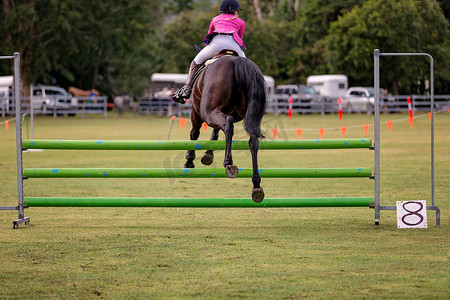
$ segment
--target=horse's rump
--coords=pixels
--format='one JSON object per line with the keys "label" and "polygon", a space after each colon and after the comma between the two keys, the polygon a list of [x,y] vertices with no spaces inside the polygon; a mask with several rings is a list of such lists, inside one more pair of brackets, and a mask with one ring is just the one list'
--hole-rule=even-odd
{"label": "horse's rump", "polygon": [[200,73],[193,87],[193,105],[197,112],[201,112],[201,107],[207,107],[206,111],[210,111],[213,108],[220,108],[222,112],[228,115],[233,115],[236,122],[244,119],[245,130],[249,133],[258,137],[262,137],[260,130],[260,122],[264,114],[267,95],[266,88],[266,84],[262,73],[258,66],[250,60],[245,58],[227,55],[217,59]]}

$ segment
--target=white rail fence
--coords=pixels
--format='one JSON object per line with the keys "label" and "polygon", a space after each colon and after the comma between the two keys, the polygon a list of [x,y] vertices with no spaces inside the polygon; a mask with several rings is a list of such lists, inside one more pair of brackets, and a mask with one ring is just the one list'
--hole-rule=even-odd
{"label": "white rail fence", "polygon": [[[159,116],[172,115],[176,115],[180,116],[189,114],[191,109],[190,103],[182,105],[169,99],[154,99],[144,98],[139,101],[138,111],[142,114],[161,115]],[[413,111],[430,111],[430,96],[413,95],[409,96],[405,95],[391,96],[385,99],[380,99],[381,103],[380,108],[380,113],[395,113],[408,112],[408,107],[407,98],[410,97]],[[337,99],[323,98],[312,101],[303,101],[299,99],[292,104],[292,112],[302,114],[322,114],[337,113],[339,108]],[[270,97],[265,112],[277,114],[287,114],[289,110],[289,96],[276,96],[274,95]],[[441,110],[450,107],[450,95],[435,95],[434,106],[435,110]],[[369,113],[373,113],[374,109],[373,104],[367,103],[365,109],[362,109],[358,112]],[[349,112],[344,107],[343,112]]]}
{"label": "white rail fence", "polygon": [[[77,105],[60,104],[54,105],[46,105],[37,101],[33,98],[33,113],[36,115],[69,116],[93,114],[103,114],[106,118],[107,114],[107,97],[100,96],[98,97],[77,97],[78,101]],[[156,99],[142,98],[136,105],[140,114],[165,116],[168,115],[176,115],[181,116],[190,114],[191,106],[189,103],[183,105],[176,103],[169,99]],[[410,97],[413,111],[430,111],[430,96],[414,95],[409,96],[405,95],[391,96],[385,99],[381,99],[380,113],[395,113],[408,112],[408,107],[407,98]],[[302,114],[322,114],[337,113],[339,109],[337,99],[324,98],[311,101],[299,99],[294,100],[292,107],[292,112]],[[289,110],[289,96],[271,95],[266,108],[266,112],[277,114],[287,114]],[[15,114],[15,106],[13,98],[0,97],[0,116],[4,117]],[[441,110],[450,107],[450,95],[435,95],[434,110]],[[22,97],[22,108],[25,113],[31,113],[30,97]],[[366,108],[358,112],[369,113],[373,113],[373,105],[367,104]],[[348,113],[344,106],[343,111]]]}
{"label": "white rail fence", "polygon": [[[57,104],[47,104],[38,97],[32,97],[33,105],[32,107],[31,104],[30,97],[21,97],[22,105],[22,113],[31,113],[32,110],[34,115],[53,115],[54,117],[67,115],[70,116],[90,114],[103,114],[106,118],[107,114],[107,97],[103,96],[97,96],[95,97],[77,97],[77,104],[62,103],[57,101],[52,102]],[[0,97],[0,116],[3,117],[10,115],[15,114],[15,104],[12,97]],[[46,98],[52,98],[47,96]]]}

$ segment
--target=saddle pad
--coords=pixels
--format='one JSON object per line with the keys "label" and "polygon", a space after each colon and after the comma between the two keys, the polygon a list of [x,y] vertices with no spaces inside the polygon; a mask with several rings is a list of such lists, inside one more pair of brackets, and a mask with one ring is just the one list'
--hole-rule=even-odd
{"label": "saddle pad", "polygon": [[215,61],[219,59],[220,58],[213,58],[208,60],[204,63],[205,67],[206,67],[210,65],[215,62]]}
{"label": "saddle pad", "polygon": [[214,57],[210,59],[206,61],[205,61],[204,65],[207,66],[211,65],[214,62],[218,59],[224,56],[238,56],[236,52],[231,50],[222,50],[222,51],[218,53],[219,54],[212,56]]}

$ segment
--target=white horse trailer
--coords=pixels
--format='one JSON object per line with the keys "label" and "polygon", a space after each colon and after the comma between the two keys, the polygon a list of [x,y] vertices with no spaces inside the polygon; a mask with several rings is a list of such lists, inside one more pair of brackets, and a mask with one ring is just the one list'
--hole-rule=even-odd
{"label": "white horse trailer", "polygon": [[13,84],[14,80],[13,76],[0,76],[0,108],[1,114],[3,117],[7,111],[8,113],[11,109],[12,102]]}
{"label": "white horse trailer", "polygon": [[307,85],[314,87],[318,92],[319,90],[320,95],[330,98],[336,98],[345,96],[345,94],[348,88],[348,79],[346,75],[338,74],[340,75],[312,75],[307,78]]}
{"label": "white horse trailer", "polygon": [[14,79],[13,76],[0,76],[0,95],[3,96],[11,96],[9,95],[13,88],[13,83]]}

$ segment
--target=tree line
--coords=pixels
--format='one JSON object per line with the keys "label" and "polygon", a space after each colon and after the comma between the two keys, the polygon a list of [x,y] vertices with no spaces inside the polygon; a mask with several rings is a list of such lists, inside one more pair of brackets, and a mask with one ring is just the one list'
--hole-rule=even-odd
{"label": "tree line", "polygon": [[[24,87],[32,83],[56,84],[63,87],[74,86],[84,89],[97,89],[110,96],[119,93],[130,93],[137,98],[143,95],[152,73],[159,72],[186,73],[189,65],[195,55],[194,44],[201,45],[203,37],[207,31],[211,18],[218,14],[219,1],[212,0],[110,0],[106,1],[68,0],[55,1],[35,0],[4,0],[0,12],[0,54],[7,55],[19,50],[22,56],[22,83]],[[351,85],[373,86],[373,50],[377,48],[384,52],[428,52],[435,58],[435,94],[450,94],[450,46],[449,5],[447,1],[425,0],[240,0],[242,9],[240,16],[246,23],[244,41],[247,46],[246,56],[257,63],[265,74],[274,77],[277,83],[304,83],[309,75],[320,74],[347,74]],[[381,71],[381,85],[394,94],[424,94],[428,92],[429,62],[425,59],[398,57],[383,57],[380,63]],[[0,75],[11,74],[11,65],[0,61]]]}

